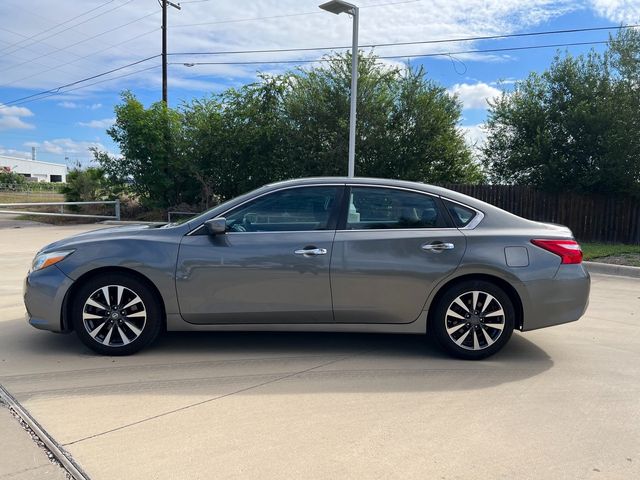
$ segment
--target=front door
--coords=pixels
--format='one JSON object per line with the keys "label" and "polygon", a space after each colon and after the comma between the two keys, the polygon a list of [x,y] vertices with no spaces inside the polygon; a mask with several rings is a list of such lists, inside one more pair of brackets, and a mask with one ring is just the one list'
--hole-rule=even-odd
{"label": "front door", "polygon": [[266,194],[239,206],[226,214],[227,233],[213,236],[206,234],[185,236],[180,247],[176,276],[176,285],[181,314],[187,322],[199,324],[280,323],[329,323],[333,320],[329,269],[342,186],[304,186],[285,189]]}
{"label": "front door", "polygon": [[466,245],[465,237],[458,229],[454,228],[439,198],[414,191],[382,187],[363,187],[355,186],[350,189],[348,212],[342,213],[346,219],[335,236],[331,266],[331,274],[335,322],[342,323],[410,323],[418,318],[435,283],[456,269],[462,258]]}

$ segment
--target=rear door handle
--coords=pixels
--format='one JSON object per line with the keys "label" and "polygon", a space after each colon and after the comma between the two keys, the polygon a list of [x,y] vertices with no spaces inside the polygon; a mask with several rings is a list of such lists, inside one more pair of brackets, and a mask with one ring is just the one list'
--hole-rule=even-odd
{"label": "rear door handle", "polygon": [[327,249],[323,248],[319,248],[311,247],[310,248],[306,248],[297,250],[294,251],[294,254],[298,255],[309,256],[313,256],[326,255],[327,253]]}
{"label": "rear door handle", "polygon": [[439,253],[446,250],[451,250],[455,248],[454,244],[449,242],[445,242],[435,241],[437,242],[427,243],[420,246],[422,250],[431,252],[435,253]]}

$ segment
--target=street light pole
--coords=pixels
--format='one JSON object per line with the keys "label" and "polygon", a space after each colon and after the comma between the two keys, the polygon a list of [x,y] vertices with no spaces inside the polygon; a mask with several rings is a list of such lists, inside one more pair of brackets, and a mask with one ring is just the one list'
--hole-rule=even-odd
{"label": "street light pole", "polygon": [[181,6],[168,0],[161,0],[162,12],[162,100],[166,105],[168,100],[167,77],[167,7],[168,5],[180,10]]}
{"label": "street light pole", "polygon": [[349,154],[348,177],[355,177],[355,163],[356,119],[357,92],[358,82],[358,38],[359,16],[359,8],[354,6],[353,11],[352,59],[352,75],[350,101],[350,119],[349,142]]}
{"label": "street light pole", "polygon": [[333,0],[319,6],[320,8],[335,14],[346,13],[352,16],[353,22],[352,47],[352,71],[350,97],[349,143],[348,160],[348,177],[355,177],[355,155],[357,103],[358,69],[358,39],[359,17],[359,8],[353,4],[340,0]]}

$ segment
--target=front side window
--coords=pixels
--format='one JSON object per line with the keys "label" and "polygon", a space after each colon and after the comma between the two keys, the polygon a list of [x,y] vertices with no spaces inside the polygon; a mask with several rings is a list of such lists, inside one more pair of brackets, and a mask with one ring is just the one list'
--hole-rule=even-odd
{"label": "front side window", "polygon": [[330,222],[338,191],[338,187],[332,186],[324,187],[302,187],[283,190],[268,194],[239,207],[226,215],[228,231],[235,232],[307,231],[332,229]]}
{"label": "front side window", "polygon": [[429,195],[397,189],[366,187],[352,187],[347,217],[346,228],[354,230],[368,229],[447,228],[446,220],[439,208],[437,200]]}

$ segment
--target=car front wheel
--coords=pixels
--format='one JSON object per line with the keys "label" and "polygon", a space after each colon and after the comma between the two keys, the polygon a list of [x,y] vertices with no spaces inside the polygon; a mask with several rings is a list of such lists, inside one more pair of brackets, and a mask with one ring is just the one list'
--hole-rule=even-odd
{"label": "car front wheel", "polygon": [[134,276],[118,273],[112,273],[91,278],[81,286],[74,297],[72,308],[72,319],[75,331],[83,343],[96,352],[107,355],[128,355],[136,352],[145,347],[155,340],[161,331],[161,310],[155,294],[146,284]]}
{"label": "car front wheel", "polygon": [[495,284],[485,281],[465,281],[450,287],[439,299],[431,316],[430,327],[438,342],[447,352],[459,358],[473,360],[485,358],[498,352],[508,341],[513,331],[515,323],[515,311],[513,303],[507,294]]}

